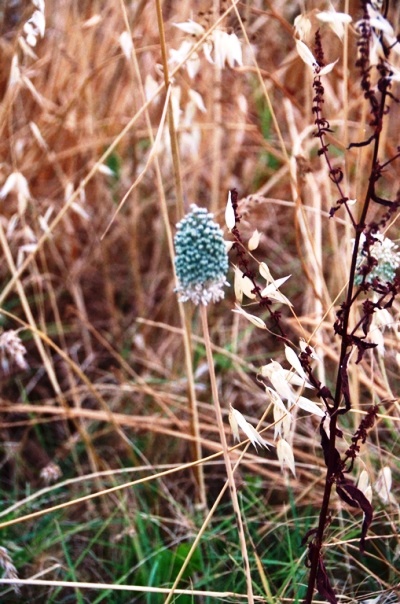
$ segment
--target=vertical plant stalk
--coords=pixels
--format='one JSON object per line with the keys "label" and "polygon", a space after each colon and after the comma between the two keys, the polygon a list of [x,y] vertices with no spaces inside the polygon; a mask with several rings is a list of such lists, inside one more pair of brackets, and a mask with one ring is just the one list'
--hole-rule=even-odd
{"label": "vertical plant stalk", "polygon": [[[363,232],[368,211],[372,198],[375,181],[371,176],[365,198],[359,222],[356,228],[356,233],[353,247],[351,263],[349,273],[349,283],[344,306],[340,353],[338,366],[333,408],[331,412],[329,424],[330,435],[329,439],[328,462],[323,499],[319,516],[319,522],[317,532],[313,542],[313,548],[307,592],[304,604],[311,604],[320,560],[324,534],[329,512],[329,506],[337,461],[336,456],[337,422],[342,395],[343,379],[347,374],[348,351],[351,346],[351,336],[349,332],[349,325],[352,306],[355,299],[353,295],[358,253],[360,245],[360,239]],[[379,132],[375,137],[373,156],[371,162],[371,173],[372,175],[377,162],[380,138]]]}
{"label": "vertical plant stalk", "polygon": [[[212,149],[211,184],[211,199],[210,208],[211,212],[215,214],[219,208],[219,198],[221,177],[222,155],[221,157],[223,132],[222,121],[222,104],[221,100],[222,90],[222,69],[218,64],[214,64],[213,77],[212,97],[213,117],[214,126],[213,131]],[[220,0],[213,0],[213,7],[214,17],[217,17],[220,12]]]}
{"label": "vertical plant stalk", "polygon": [[237,524],[242,557],[244,566],[247,585],[247,595],[249,604],[254,604],[254,599],[249,561],[243,523],[239,504],[237,491],[226,438],[221,407],[219,400],[218,390],[209,331],[208,324],[207,309],[206,305],[201,304],[200,309],[201,319],[210,379],[211,388],[219,435],[222,447],[230,494],[233,508]]}
{"label": "vertical plant stalk", "polygon": [[211,212],[215,214],[218,210],[219,202],[219,192],[220,192],[222,157],[221,153],[222,149],[223,128],[222,125],[222,105],[221,101],[222,87],[222,69],[217,64],[214,67],[213,95],[213,114],[214,130],[212,145],[212,165],[211,188],[211,205],[210,203]]}
{"label": "vertical plant stalk", "polygon": [[[179,221],[183,216],[184,212],[182,184],[180,169],[179,152],[178,140],[173,115],[172,102],[170,98],[168,106],[168,126],[171,145],[172,161],[173,167],[176,198],[177,218]],[[162,13],[161,0],[156,0],[157,20],[160,38],[160,42],[164,79],[165,87],[167,90],[171,83],[169,73],[168,65],[167,48],[166,43],[163,17]]]}
{"label": "vertical plant stalk", "polygon": [[[194,378],[192,354],[192,341],[191,324],[187,311],[182,302],[178,302],[180,320],[183,330],[183,339],[186,371],[188,382],[188,394],[190,413],[190,427],[193,438],[192,445],[192,454],[195,461],[202,459],[201,438],[199,424],[199,415],[194,383]],[[182,218],[184,213],[182,185],[180,166],[178,140],[173,117],[173,112],[171,100],[169,100],[168,111],[168,127],[170,136],[176,198],[176,209],[178,221]],[[157,17],[160,39],[165,86],[167,90],[170,85],[167,51],[161,1],[156,0]],[[193,469],[198,491],[198,502],[203,509],[207,507],[204,473],[203,465],[196,465]],[[164,195],[162,199],[164,220],[167,232],[172,263],[174,267],[174,255],[172,241],[172,234],[170,229],[166,202]]]}
{"label": "vertical plant stalk", "polygon": [[[339,415],[349,412],[351,406],[348,379],[348,365],[350,353],[355,344],[354,330],[350,326],[353,306],[362,289],[355,290],[355,279],[357,268],[357,259],[360,248],[361,237],[365,229],[368,212],[372,201],[388,204],[376,196],[375,185],[381,174],[382,166],[379,162],[378,158],[383,118],[386,111],[387,85],[379,87],[381,95],[379,103],[375,96],[371,103],[372,108],[374,133],[365,143],[353,143],[349,146],[363,146],[373,143],[373,147],[369,174],[368,185],[361,211],[357,222],[352,217],[346,204],[347,198],[342,194],[340,186],[341,170],[334,170],[331,166],[327,151],[328,147],[324,143],[324,136],[327,122],[320,116],[318,105],[316,123],[321,144],[322,153],[325,157],[329,170],[331,179],[337,187],[342,198],[339,203],[343,202],[352,222],[355,232],[349,275],[348,287],[339,324],[334,326],[341,339],[340,351],[335,388],[332,407],[328,408],[329,416],[329,443],[327,448],[324,452],[327,466],[323,499],[319,516],[319,521],[315,536],[309,546],[310,571],[304,604],[311,604],[316,583],[323,567],[322,556],[323,539],[329,516],[329,508],[333,484],[337,482],[338,466],[338,453],[336,447],[336,442],[338,437],[337,424]],[[369,79],[369,71],[363,62],[365,56],[360,59],[363,79],[363,90],[368,92],[364,95],[371,100],[372,94],[370,90]],[[322,87],[316,90],[321,95],[317,103],[322,99],[323,91]],[[332,602],[336,601],[336,597],[332,593]],[[320,83],[315,78],[314,87]],[[340,407],[343,399],[346,407]]]}
{"label": "vertical plant stalk", "polygon": [[[226,481],[207,514],[195,538],[175,579],[167,598],[163,604],[170,604],[172,598],[184,573],[188,566],[192,557],[212,518],[228,487],[228,481]],[[240,455],[233,468],[233,474],[239,466],[248,448],[248,444],[241,452]],[[236,445],[237,448],[240,445]]]}
{"label": "vertical plant stalk", "polygon": [[[169,593],[164,603],[165,604],[170,604],[172,598],[185,571],[189,564],[191,559],[213,516],[228,486],[228,482],[225,483],[210,509],[207,513],[202,525],[199,529],[197,534],[176,577]],[[235,468],[238,466],[240,459],[235,466]]]}

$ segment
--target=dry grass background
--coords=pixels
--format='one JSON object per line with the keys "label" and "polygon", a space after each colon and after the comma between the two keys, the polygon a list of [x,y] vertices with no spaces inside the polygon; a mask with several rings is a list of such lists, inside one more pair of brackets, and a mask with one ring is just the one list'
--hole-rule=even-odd
{"label": "dry grass background", "polygon": [[[46,33],[30,58],[17,42],[32,6],[8,2],[2,10],[0,49],[0,186],[13,171],[23,174],[29,185],[29,199],[12,190],[1,202],[1,321],[4,329],[22,329],[29,368],[1,375],[2,486],[5,509],[23,496],[26,483],[34,490],[42,487],[40,472],[53,461],[67,477],[97,476],[66,486],[63,501],[118,484],[118,471],[128,467],[143,470],[126,474],[134,477],[151,475],[164,464],[179,465],[193,460],[182,325],[176,299],[164,210],[172,232],[180,211],[178,202],[181,191],[186,209],[192,202],[211,208],[222,226],[228,188],[237,187],[241,198],[242,234],[245,240],[257,228],[263,235],[255,257],[267,263],[275,277],[293,274],[284,291],[294,305],[295,316],[285,307],[282,312],[287,335],[297,344],[299,336],[310,338],[324,360],[320,372],[329,385],[334,380],[339,341],[334,339],[332,324],[344,288],[352,234],[343,212],[328,220],[335,195],[313,133],[311,74],[295,53],[292,24],[302,5],[282,0],[244,2],[237,5],[242,24],[231,4],[207,3],[168,0],[162,4],[167,48],[177,48],[185,35],[171,24],[193,18],[210,27],[224,10],[230,10],[222,25],[234,30],[243,43],[244,67],[224,68],[220,74],[202,57],[201,70],[192,81],[183,67],[174,74],[174,83],[181,88],[181,115],[177,130],[180,174],[177,180],[166,128],[155,157],[151,146],[164,116],[165,91],[161,67],[162,57],[155,2],[46,0]],[[260,418],[269,402],[255,378],[259,367],[272,359],[283,361],[283,348],[273,336],[252,328],[232,312],[234,297],[231,290],[224,301],[211,309],[210,318],[221,400],[253,418]],[[331,141],[335,163],[344,165],[349,197],[360,198],[367,185],[369,151],[356,149],[344,154],[348,141],[364,139],[368,116],[353,63],[356,40],[351,28],[345,45],[324,29],[324,46],[329,61],[341,57],[336,69],[326,82],[325,112],[334,128]],[[381,467],[389,465],[398,481],[399,438],[398,371],[399,337],[389,328],[385,333],[385,364],[370,355],[350,372],[355,409],[345,431],[348,439],[362,412],[373,402],[382,401],[382,415],[361,458],[373,481]],[[323,464],[318,448],[318,419],[303,415],[297,419],[293,442],[297,466],[297,478],[282,473],[273,451],[259,456],[247,451],[242,462],[242,474],[262,477],[264,505],[288,505],[289,486],[297,506],[320,504]],[[159,479],[165,498],[153,502],[154,512],[193,530],[191,518],[197,501],[195,474],[189,469]],[[192,313],[194,367],[203,456],[219,452],[198,317]],[[69,507],[70,519],[109,514],[113,506],[121,506],[133,527],[132,509],[137,503],[134,487]],[[208,504],[212,506],[225,474],[210,461],[204,465]],[[383,147],[387,158],[396,151],[399,113],[394,110],[387,119]],[[202,95],[206,110],[184,120],[192,88]],[[393,537],[398,512],[391,506],[380,509],[379,518]],[[385,197],[394,197],[398,185],[396,165],[385,174]],[[131,61],[124,55],[118,38],[128,27],[134,44]],[[62,553],[49,551],[47,560],[38,560],[21,574],[29,578]],[[160,88],[151,102],[144,103],[145,76],[151,76]],[[357,14],[358,2],[348,2],[336,7]],[[139,175],[140,179],[117,214],[119,203]],[[325,7],[317,1],[305,3],[307,11]],[[21,535],[36,520],[16,524]],[[19,63],[19,76],[10,81],[16,56]],[[351,559],[352,552],[344,542],[336,546]],[[399,7],[393,7],[391,22],[399,23]],[[81,575],[92,580],[101,580],[87,568]],[[391,235],[398,238],[398,225],[392,225]]]}

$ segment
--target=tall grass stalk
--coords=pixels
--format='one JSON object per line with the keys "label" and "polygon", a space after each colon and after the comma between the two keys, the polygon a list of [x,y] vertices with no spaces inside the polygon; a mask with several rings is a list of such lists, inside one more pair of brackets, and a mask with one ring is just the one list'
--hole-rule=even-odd
{"label": "tall grass stalk", "polygon": [[208,325],[207,308],[205,305],[200,305],[201,320],[208,366],[210,378],[210,382],[215,413],[219,432],[219,436],[222,448],[230,495],[238,529],[238,533],[244,568],[246,579],[248,600],[249,604],[254,603],[254,598],[251,574],[245,534],[242,516],[239,503],[235,480],[226,437],[222,411],[219,399],[218,388],[214,365],[211,343]]}
{"label": "tall grass stalk", "polygon": [[[183,304],[178,301],[180,318],[182,327],[186,371],[187,375],[191,433],[193,437],[192,448],[194,460],[200,460],[202,457],[201,438],[199,426],[199,416],[195,388],[195,382],[193,372],[192,349],[192,339],[190,317]],[[176,200],[176,212],[178,221],[182,218],[184,213],[181,172],[179,157],[178,140],[174,120],[172,103],[170,98],[167,102],[168,106],[168,128],[171,146],[172,160],[174,171],[174,181]],[[169,67],[167,59],[167,51],[161,2],[157,0],[156,5],[162,55],[162,60],[165,86],[168,90],[172,84],[169,73]],[[199,464],[194,467],[198,496],[198,502],[204,510],[207,506],[203,466]],[[174,255],[168,210],[164,193],[161,197],[162,209],[165,227],[167,232],[172,265],[174,265]],[[161,171],[158,167],[159,188],[162,189],[162,180]]]}

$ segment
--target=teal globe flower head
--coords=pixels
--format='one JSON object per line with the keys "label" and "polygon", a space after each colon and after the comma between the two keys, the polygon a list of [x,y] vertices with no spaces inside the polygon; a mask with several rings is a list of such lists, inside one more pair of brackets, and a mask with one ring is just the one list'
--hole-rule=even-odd
{"label": "teal globe flower head", "polygon": [[176,290],[182,302],[191,301],[196,305],[200,304],[207,305],[211,302],[216,302],[224,298],[224,286],[228,285],[226,278],[229,264],[226,247],[223,237],[223,233],[218,224],[214,222],[213,215],[205,209],[192,204],[189,212],[177,225],[177,231],[174,241],[176,254],[175,261],[175,267],[178,283]]}

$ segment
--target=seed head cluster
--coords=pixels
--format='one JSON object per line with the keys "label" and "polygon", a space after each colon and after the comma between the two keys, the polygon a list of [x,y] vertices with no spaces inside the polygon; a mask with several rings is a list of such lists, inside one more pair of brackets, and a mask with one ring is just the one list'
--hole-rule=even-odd
{"label": "seed head cluster", "polygon": [[196,305],[200,304],[207,305],[211,302],[216,302],[224,298],[224,286],[228,285],[226,278],[228,267],[228,258],[222,231],[218,225],[213,219],[213,215],[204,208],[199,208],[196,204],[191,204],[189,213],[177,224],[177,232],[174,240],[176,253],[175,266],[178,282],[176,290],[182,302],[191,301]]}
{"label": "seed head cluster", "polygon": [[[366,283],[371,283],[375,278],[382,282],[392,282],[395,278],[397,269],[400,267],[400,252],[397,251],[398,247],[394,242],[380,233],[375,233],[374,237],[376,241],[370,246],[370,254],[376,260],[376,265],[371,269],[366,278]],[[358,285],[362,282],[361,273],[366,261],[365,257],[360,252],[357,262],[357,266],[359,273],[356,277],[355,282]],[[361,243],[365,242],[365,236],[362,236]]]}

